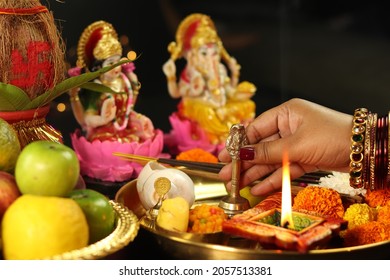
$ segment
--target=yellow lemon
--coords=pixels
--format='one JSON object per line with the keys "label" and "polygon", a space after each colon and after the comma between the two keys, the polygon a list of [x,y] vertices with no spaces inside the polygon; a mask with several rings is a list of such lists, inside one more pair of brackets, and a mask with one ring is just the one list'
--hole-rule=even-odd
{"label": "yellow lemon", "polygon": [[12,126],[7,122],[3,119],[0,118],[0,170],[8,172],[13,172],[15,167],[16,161],[21,151],[21,146],[16,132]]}
{"label": "yellow lemon", "polygon": [[81,208],[75,201],[70,198],[66,198],[50,196],[42,196],[26,194],[21,196],[8,208],[3,217],[2,224],[3,254],[5,259],[39,259],[46,258],[69,251],[87,246],[88,242],[88,226],[86,218]]}

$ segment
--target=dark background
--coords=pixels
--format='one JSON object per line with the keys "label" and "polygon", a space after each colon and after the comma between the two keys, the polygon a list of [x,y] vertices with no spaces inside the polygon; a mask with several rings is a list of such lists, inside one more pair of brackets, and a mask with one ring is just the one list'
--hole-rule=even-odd
{"label": "dark background", "polygon": [[[140,95],[136,105],[135,110],[150,117],[156,126],[166,132],[170,131],[169,116],[176,108],[177,100],[173,100],[168,94],[165,77],[162,71],[162,65],[169,57],[167,47],[170,42],[175,40],[176,29],[181,20],[189,14],[197,12],[208,14],[216,24],[218,32],[227,50],[241,65],[241,81],[246,80],[255,84],[258,90],[254,98],[257,105],[257,114],[293,97],[301,97],[350,114],[356,107],[366,107],[379,114],[388,114],[390,79],[390,25],[388,11],[381,1],[344,1],[329,0],[325,1],[271,0],[243,0],[239,1],[221,0],[204,1],[200,0],[152,0],[148,1],[100,0],[87,1],[67,0],[59,1],[47,0],[41,2],[52,10],[60,31],[66,43],[68,66],[75,66],[75,51],[79,37],[86,26],[97,20],[105,20],[113,24],[119,35],[127,37],[129,41],[125,48],[132,49],[141,55],[136,64],[136,72],[142,84]],[[69,107],[66,112],[59,113],[52,109],[47,120],[64,134],[65,143],[69,143],[68,136],[77,126]],[[63,95],[55,101],[68,104],[68,95]]]}

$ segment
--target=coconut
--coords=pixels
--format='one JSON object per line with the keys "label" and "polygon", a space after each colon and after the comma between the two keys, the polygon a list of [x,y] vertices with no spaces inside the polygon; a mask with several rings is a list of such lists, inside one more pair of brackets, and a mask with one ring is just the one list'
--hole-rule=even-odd
{"label": "coconut", "polygon": [[24,90],[28,95],[32,99],[40,95],[60,82],[65,78],[66,68],[64,56],[65,52],[65,45],[55,23],[53,15],[46,7],[41,4],[39,0],[1,0],[0,5],[0,82],[7,84],[11,84]]}

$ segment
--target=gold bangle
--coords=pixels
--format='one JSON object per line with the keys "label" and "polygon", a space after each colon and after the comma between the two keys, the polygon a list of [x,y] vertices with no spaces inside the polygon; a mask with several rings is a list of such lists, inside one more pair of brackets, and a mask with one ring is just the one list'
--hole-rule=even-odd
{"label": "gold bangle", "polygon": [[390,110],[388,113],[388,120],[389,124],[387,134],[388,139],[387,146],[388,157],[387,160],[388,160],[387,165],[388,165],[387,168],[386,185],[385,187],[387,187],[389,182],[390,176]]}
{"label": "gold bangle", "polygon": [[73,96],[70,97],[70,102],[76,102],[80,101],[79,96],[77,95]]}
{"label": "gold bangle", "polygon": [[365,189],[369,189],[371,184],[370,173],[369,166],[370,168],[370,158],[372,149],[371,144],[372,143],[371,138],[372,131],[374,118],[374,114],[370,113],[369,113],[367,117],[367,118],[364,143],[364,161],[363,166],[364,166],[362,175],[363,185]]}
{"label": "gold bangle", "polygon": [[370,162],[369,170],[370,174],[369,179],[369,184],[370,184],[368,189],[373,190],[375,189],[375,163],[375,157],[377,146],[376,148],[376,143],[375,138],[376,140],[377,122],[377,114],[373,114],[372,124],[371,128],[370,139],[371,137],[370,150],[371,148],[370,154],[370,158],[369,162]]}
{"label": "gold bangle", "polygon": [[363,187],[364,183],[362,177],[363,173],[364,157],[364,149],[366,125],[367,121],[368,111],[366,108],[360,108],[355,110],[354,114],[352,132],[351,143],[350,166],[350,186],[354,188],[359,188]]}
{"label": "gold bangle", "polygon": [[176,77],[174,76],[169,76],[171,77],[167,77],[168,82],[172,82],[170,81],[175,82],[176,82]]}

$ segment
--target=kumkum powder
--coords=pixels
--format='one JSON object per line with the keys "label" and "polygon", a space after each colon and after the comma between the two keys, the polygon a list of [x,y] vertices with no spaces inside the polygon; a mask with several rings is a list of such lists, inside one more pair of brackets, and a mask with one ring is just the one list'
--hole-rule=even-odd
{"label": "kumkum powder", "polygon": [[177,160],[183,160],[200,162],[213,163],[218,163],[218,158],[209,152],[199,148],[195,148],[179,153],[176,157]]}

